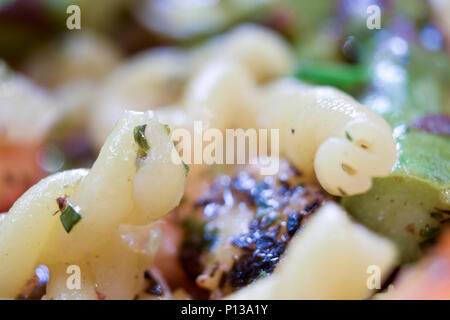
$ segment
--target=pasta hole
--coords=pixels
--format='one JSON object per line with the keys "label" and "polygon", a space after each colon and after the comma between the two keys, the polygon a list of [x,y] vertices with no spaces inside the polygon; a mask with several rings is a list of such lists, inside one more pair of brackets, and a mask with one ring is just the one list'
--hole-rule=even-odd
{"label": "pasta hole", "polygon": [[344,171],[348,174],[350,175],[354,175],[357,174],[357,171],[353,168],[350,166],[346,164],[342,163],[341,166]]}

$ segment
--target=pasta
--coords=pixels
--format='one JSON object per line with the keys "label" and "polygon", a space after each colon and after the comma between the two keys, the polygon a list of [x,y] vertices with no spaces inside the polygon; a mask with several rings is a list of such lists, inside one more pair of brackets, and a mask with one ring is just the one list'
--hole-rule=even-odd
{"label": "pasta", "polygon": [[284,40],[274,32],[257,25],[247,23],[234,28],[229,33],[218,37],[193,52],[193,66],[200,66],[210,60],[227,58],[235,60],[243,65],[257,82],[263,82],[279,76],[286,75],[292,67],[293,63],[293,58],[290,49]]}
{"label": "pasta", "polygon": [[29,76],[39,84],[54,88],[58,88],[65,85],[89,81],[94,81],[102,78],[118,64],[120,55],[116,47],[103,37],[98,34],[90,32],[84,32],[82,33],[70,33],[63,36],[52,42],[29,59],[25,64],[25,68]]}
{"label": "pasta", "polygon": [[40,143],[47,134],[49,130],[55,123],[60,116],[61,112],[54,98],[49,93],[35,85],[22,75],[11,73],[6,71],[3,79],[0,78],[0,139],[19,144],[31,144]]}
{"label": "pasta", "polygon": [[372,272],[371,266],[375,266],[379,272],[380,277],[386,278],[396,263],[398,254],[394,245],[390,242],[351,222],[346,213],[336,205],[330,203],[318,211],[316,215],[308,224],[303,232],[294,239],[287,251],[284,258],[271,276],[265,279],[260,280],[228,297],[230,299],[366,299],[371,291],[367,284]]}
{"label": "pasta", "polygon": [[280,150],[307,178],[318,181],[325,190],[334,195],[343,196],[366,192],[371,186],[372,177],[387,175],[391,170],[397,158],[395,142],[390,127],[380,116],[341,91],[330,87],[312,86],[300,83],[293,79],[282,79],[268,85],[263,90],[260,101],[259,122],[262,127],[280,129]]}
{"label": "pasta", "polygon": [[[256,85],[247,70],[241,64],[230,59],[214,60],[209,63],[204,65],[195,75],[187,87],[183,101],[186,106],[186,111],[191,119],[200,120],[206,123],[207,127],[222,129],[238,127],[255,127],[252,121],[255,117],[255,103]],[[237,112],[241,113],[241,117],[236,117]]]}
{"label": "pasta", "polygon": [[[330,87],[311,86],[289,78],[279,80],[261,87],[257,86],[238,64],[225,61],[213,61],[210,65],[206,65],[187,89],[188,112],[195,119],[206,121],[211,127],[223,129],[237,127],[251,128],[256,127],[280,130],[280,152],[288,158],[304,175],[307,180],[313,181],[317,180],[326,191],[334,195],[345,196],[362,193],[370,189],[372,177],[388,175],[397,159],[396,145],[390,127],[380,116],[341,91]],[[242,117],[235,117],[238,112]]]}
{"label": "pasta", "polygon": [[[131,248],[124,244],[133,228],[124,225],[143,225],[153,222],[173,208],[179,203],[184,190],[185,172],[183,165],[172,161],[174,147],[164,127],[159,123],[151,112],[142,113],[127,111],[106,141],[96,162],[90,170],[81,169],[56,174],[43,180],[28,191],[18,200],[0,224],[0,256],[7,257],[0,266],[0,296],[13,297],[17,295],[38,264],[48,265],[53,279],[49,282],[48,297],[64,298],[66,294],[61,288],[61,280],[58,275],[63,274],[63,269],[69,265],[82,265],[86,278],[85,294],[78,292],[83,298],[90,297],[94,288],[101,290],[103,294],[130,298],[138,292],[138,283],[141,277],[131,281],[131,277],[143,274],[144,264],[149,262],[148,253],[142,257],[146,250]],[[57,198],[66,196],[70,204],[79,209],[82,218],[70,233],[65,230],[53,213],[58,211]],[[133,128],[146,125],[144,133],[150,147],[136,168],[136,162],[139,158],[139,147],[133,137]],[[105,277],[105,270],[118,269],[119,278],[113,271],[114,281],[98,277]],[[141,241],[147,245],[152,238],[148,227],[148,241]],[[108,288],[113,281],[120,289]],[[84,265],[89,258],[94,260]],[[124,256],[129,256],[124,263]]]}

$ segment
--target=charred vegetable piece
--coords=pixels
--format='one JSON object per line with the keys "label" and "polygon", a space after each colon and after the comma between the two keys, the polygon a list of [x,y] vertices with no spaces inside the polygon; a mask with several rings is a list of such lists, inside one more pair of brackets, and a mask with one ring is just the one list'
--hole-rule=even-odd
{"label": "charred vegetable piece", "polygon": [[301,185],[301,174],[284,162],[277,177],[264,177],[247,167],[236,173],[228,175],[219,175],[210,185],[207,193],[197,200],[194,210],[184,222],[184,240],[180,256],[183,267],[198,286],[211,292],[212,297],[217,298],[228,294],[270,274],[274,271],[291,240],[294,236],[317,210],[326,202],[330,200],[324,191],[313,185]]}

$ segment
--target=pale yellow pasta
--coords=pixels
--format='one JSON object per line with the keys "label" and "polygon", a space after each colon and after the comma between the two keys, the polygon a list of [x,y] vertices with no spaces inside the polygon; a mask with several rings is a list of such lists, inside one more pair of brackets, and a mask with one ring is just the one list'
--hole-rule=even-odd
{"label": "pale yellow pasta", "polygon": [[[256,123],[252,122],[255,117],[256,107],[257,82],[269,79],[286,74],[292,66],[292,58],[287,44],[275,33],[263,27],[251,24],[245,24],[235,28],[230,32],[211,41],[191,54],[193,73],[189,80],[179,104],[182,110],[186,109],[186,113],[191,120],[188,124],[195,120],[200,120],[205,122],[207,126],[221,129],[239,127],[255,127]],[[168,122],[172,123],[170,116],[163,110],[160,112],[168,118]]]}
{"label": "pale yellow pasta", "polygon": [[75,82],[96,80],[100,79],[112,70],[119,63],[120,55],[116,47],[106,39],[99,34],[89,31],[81,32],[67,32],[32,56],[25,64],[24,68],[31,78],[38,83],[47,87],[57,88]]}
{"label": "pale yellow pasta", "polygon": [[[46,289],[46,293],[43,299],[46,300],[93,300],[98,299],[95,283],[91,274],[86,272],[88,270],[86,263],[74,263],[58,264],[49,266],[51,273]],[[73,289],[68,286],[67,281],[70,275],[71,274],[67,272],[70,265],[78,265],[82,271],[80,282],[80,289]]]}
{"label": "pale yellow pasta", "polygon": [[[155,227],[151,225],[139,226],[121,225],[117,231],[112,232],[108,239],[108,245],[93,251],[81,261],[67,262],[49,266],[52,273],[47,289],[45,299],[98,299],[97,292],[109,299],[132,299],[143,290],[145,283],[143,270],[147,269],[151,264],[155,253],[158,248],[159,240],[152,237]],[[81,286],[80,290],[71,290],[67,288],[66,282],[69,276],[66,271],[69,265],[79,265],[82,271]]]}
{"label": "pale yellow pasta", "polygon": [[78,169],[55,174],[42,180],[36,185],[29,189],[13,206],[0,222],[0,255],[1,259],[0,268],[0,296],[13,298],[19,293],[25,283],[32,275],[35,267],[39,264],[38,260],[50,234],[59,218],[52,214],[59,209],[55,199],[65,194],[70,194],[87,174],[89,170],[83,169]]}
{"label": "pale yellow pasta", "polygon": [[188,115],[184,108],[179,105],[174,104],[174,105],[165,106],[162,108],[155,109],[154,111],[160,122],[168,125],[170,129],[179,128],[191,128],[193,123],[192,122],[192,117]]}
{"label": "pale yellow pasta", "polygon": [[[71,202],[83,210],[83,219],[69,235],[59,227],[53,246],[54,259],[59,259],[61,252],[70,251],[72,256],[83,256],[87,251],[103,245],[106,241],[111,230],[116,230],[120,224],[130,219],[143,220],[147,222],[157,219],[160,214],[164,214],[180,200],[184,186],[184,170],[182,165],[173,164],[170,158],[173,145],[162,125],[155,119],[151,113],[142,113],[127,111],[117,124],[115,129],[107,139],[90,173],[71,196]],[[146,134],[151,146],[148,157],[142,164],[141,168],[136,173],[136,145],[133,135],[134,127],[147,123]],[[151,177],[149,173],[153,165],[158,170],[165,168],[157,179]],[[94,243],[85,240],[94,233],[97,239]],[[155,184],[158,190],[157,195],[152,195],[153,186],[148,183]],[[167,211],[161,213],[151,209],[155,206]],[[141,196],[142,189],[147,190],[147,195]],[[159,206],[155,201],[154,196],[158,198]],[[143,186],[141,180],[145,180],[147,184]],[[149,200],[154,202],[148,207]],[[138,214],[131,216],[135,210]],[[136,183],[141,190],[135,188]],[[172,175],[166,172],[172,170]],[[143,207],[147,210],[138,210]],[[138,204],[143,201],[144,205]]]}
{"label": "pale yellow pasta", "polygon": [[61,112],[54,98],[45,90],[35,85],[25,77],[19,74],[7,73],[2,80],[0,77],[0,138],[15,143],[36,143],[42,141],[49,130],[60,117]]}
{"label": "pale yellow pasta", "polygon": [[275,32],[258,25],[247,23],[236,27],[226,34],[218,37],[209,42],[203,47],[198,49],[193,55],[194,65],[203,65],[206,61],[221,58],[231,59],[242,64],[249,72],[255,80],[259,82],[285,75],[290,72],[293,66],[293,57],[290,49],[286,42]]}
{"label": "pale yellow pasta", "polygon": [[[142,221],[153,221],[159,218],[173,208],[177,206],[183,195],[186,172],[176,152],[174,152],[174,146],[168,132],[157,122],[156,117],[151,120],[157,125],[149,125],[146,129],[147,138],[151,146],[147,158],[141,165],[134,179],[134,197],[137,215],[134,219],[139,222]],[[177,158],[175,159],[171,158],[174,154]]]}
{"label": "pale yellow pasta", "polygon": [[192,120],[200,120],[205,122],[205,126],[214,128],[223,129],[237,127],[253,127],[257,124],[251,122],[255,117],[256,85],[247,70],[239,63],[233,60],[224,58],[214,60],[200,68],[188,85],[185,94],[183,102],[185,104],[187,113]]}
{"label": "pale yellow pasta", "polygon": [[[156,250],[138,250],[123,236],[133,232],[133,228],[120,225],[144,225],[152,222],[178,205],[184,191],[185,171],[183,165],[172,161],[174,146],[164,127],[159,123],[151,112],[138,112],[126,111],[107,140],[91,170],[79,170],[60,173],[43,180],[22,196],[16,203],[0,224],[0,238],[4,239],[0,245],[0,253],[2,260],[0,267],[0,296],[13,297],[17,295],[38,264],[44,264],[50,267],[51,281],[49,298],[61,298],[74,296],[91,297],[91,290],[75,293],[58,293],[64,280],[69,276],[62,271],[63,266],[73,265],[83,265],[83,275],[93,279],[82,278],[88,287],[93,283],[112,297],[133,297],[139,290],[142,279],[140,275],[152,258],[142,256],[154,254]],[[56,198],[65,196],[70,205],[78,210],[82,218],[68,234],[60,222]],[[145,136],[150,148],[147,152],[147,156],[137,163],[140,148],[134,138],[134,127],[145,125]],[[152,241],[157,239],[149,238],[147,245]],[[111,270],[116,270],[118,275],[114,274]]]}
{"label": "pale yellow pasta", "polygon": [[[130,243],[126,241],[115,233],[106,247],[90,257],[88,261],[92,273],[92,277],[95,281],[97,291],[102,293],[109,299],[123,299],[130,300],[134,298],[136,294],[142,291],[145,284],[143,271],[151,265],[154,255],[156,251],[150,252],[136,251],[134,247],[130,247]],[[142,228],[147,229],[147,234],[151,234],[148,226],[142,226]]]}
{"label": "pale yellow pasta", "polygon": [[263,127],[280,129],[280,150],[307,178],[316,179],[326,191],[334,195],[350,195],[367,191],[371,186],[372,177],[383,176],[390,172],[396,160],[396,145],[389,125],[378,115],[368,108],[360,104],[350,96],[334,88],[328,87],[305,85],[293,79],[283,79],[270,84],[261,91],[260,99],[259,124]]}
{"label": "pale yellow pasta", "polygon": [[330,203],[318,211],[301,233],[292,240],[283,258],[273,274],[262,280],[258,280],[253,284],[228,297],[230,299],[360,299],[367,298],[377,284],[376,278],[373,282],[371,277],[379,277],[380,284],[388,276],[397,262],[397,251],[393,243],[352,222],[345,212],[338,206]]}

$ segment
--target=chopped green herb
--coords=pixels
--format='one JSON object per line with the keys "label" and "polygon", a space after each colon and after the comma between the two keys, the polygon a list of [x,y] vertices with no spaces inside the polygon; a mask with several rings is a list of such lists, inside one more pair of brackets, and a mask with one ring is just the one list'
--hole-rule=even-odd
{"label": "chopped green herb", "polygon": [[166,124],[163,125],[165,130],[168,135],[170,135],[171,131],[169,126]]}
{"label": "chopped green herb", "polygon": [[61,221],[63,226],[67,233],[71,233],[70,232],[75,225],[82,219],[82,217],[78,211],[69,204],[65,206],[67,207],[62,211],[60,218]]}
{"label": "chopped green herb", "polygon": [[190,168],[184,161],[183,161],[182,163],[184,167],[185,171],[186,176],[189,172]]}
{"label": "chopped green herb", "polygon": [[142,150],[147,151],[151,148],[150,147],[147,140],[145,136],[145,130],[147,125],[139,125],[141,126],[136,126],[134,129],[134,139],[139,146]]}
{"label": "chopped green herb", "polygon": [[134,129],[134,138],[140,149],[137,152],[136,164],[137,168],[139,168],[144,160],[147,158],[147,152],[150,148],[149,144],[145,136],[145,130],[147,125],[139,125],[141,126],[136,126]]}
{"label": "chopped green herb", "polygon": [[353,139],[350,134],[346,131],[345,132],[345,133],[347,140],[352,141],[353,141]]}
{"label": "chopped green herb", "polygon": [[137,153],[136,164],[137,168],[141,168],[139,167],[141,166],[143,161],[147,158],[147,152],[146,152],[141,149],[139,149]]}

